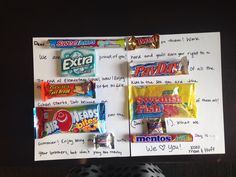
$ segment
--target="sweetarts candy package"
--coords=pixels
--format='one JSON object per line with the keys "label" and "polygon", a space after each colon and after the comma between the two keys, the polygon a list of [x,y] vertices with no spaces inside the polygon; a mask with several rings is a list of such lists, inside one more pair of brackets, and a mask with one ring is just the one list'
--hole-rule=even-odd
{"label": "sweetarts candy package", "polygon": [[49,135],[60,133],[88,133],[92,132],[99,133],[106,133],[105,124],[106,120],[105,119],[105,103],[100,103],[98,104],[86,105],[81,106],[69,107],[38,107],[34,108],[35,133],[35,138],[42,138]]}
{"label": "sweetarts candy package", "polygon": [[125,46],[125,39],[49,39],[48,42],[49,47],[54,48],[124,48]]}
{"label": "sweetarts candy package", "polygon": [[77,77],[91,77],[96,75],[96,54],[95,49],[62,49],[61,52],[61,76],[66,77],[74,76]]}
{"label": "sweetarts candy package", "polygon": [[168,61],[164,61],[146,62],[130,62],[129,65],[129,76],[132,77],[143,77],[162,76],[167,76],[180,75],[184,75],[189,73],[188,70],[189,62],[186,56],[180,59],[176,59]]}
{"label": "sweetarts candy package", "polygon": [[169,118],[173,117],[184,118],[197,118],[196,93],[196,88],[195,84],[166,84],[164,85],[160,85],[138,86],[129,86],[129,106],[130,116],[131,120],[151,118],[156,118],[160,117],[165,118],[169,117]]}

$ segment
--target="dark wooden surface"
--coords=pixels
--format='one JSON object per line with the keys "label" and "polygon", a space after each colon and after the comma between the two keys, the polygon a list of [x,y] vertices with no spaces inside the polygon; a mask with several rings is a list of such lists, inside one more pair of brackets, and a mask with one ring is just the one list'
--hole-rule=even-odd
{"label": "dark wooden surface", "polygon": [[[159,162],[168,175],[172,176],[176,173],[180,176],[199,176],[198,173],[202,176],[235,176],[236,148],[236,123],[235,119],[236,99],[236,74],[235,69],[236,61],[236,36],[235,19],[236,15],[234,5],[223,2],[220,5],[218,2],[198,1],[196,3],[187,1],[169,2],[142,4],[138,7],[131,5],[127,5],[117,1],[112,3],[109,9],[105,4],[95,3],[73,5],[69,6],[66,2],[60,6],[53,4],[48,7],[44,4],[31,5],[19,3],[14,5],[3,5],[1,25],[2,42],[1,53],[2,82],[1,87],[1,121],[0,136],[1,140],[0,151],[0,176],[6,176],[8,173],[13,175],[22,174],[22,176],[64,176],[70,168],[79,164],[77,160],[68,160],[44,162],[34,162],[34,151],[33,128],[32,110],[33,106],[33,74],[32,37],[57,36],[107,36],[152,34],[157,32],[161,34],[171,34],[196,32],[213,32],[217,31],[221,32],[222,71],[223,85],[223,91],[225,135],[226,154],[222,155],[186,156],[139,157],[133,158],[89,159],[88,163],[117,163],[122,162],[126,163],[143,162]],[[9,78],[16,75],[15,79]],[[214,123],[214,117],[211,122]]]}
{"label": "dark wooden surface", "polygon": [[[162,163],[158,165],[162,171],[162,172],[165,176],[166,177],[235,177],[236,175],[236,164],[234,163],[224,163],[220,162],[216,163],[203,162],[199,163],[189,162],[191,163]],[[75,166],[71,166],[70,168],[66,167],[61,167],[50,165],[52,166],[38,166],[34,165],[36,166],[5,166],[0,167],[0,176],[17,177],[31,177],[29,176],[36,177],[66,177]],[[118,164],[123,167],[125,166],[120,164]],[[132,177],[132,175],[129,176]]]}

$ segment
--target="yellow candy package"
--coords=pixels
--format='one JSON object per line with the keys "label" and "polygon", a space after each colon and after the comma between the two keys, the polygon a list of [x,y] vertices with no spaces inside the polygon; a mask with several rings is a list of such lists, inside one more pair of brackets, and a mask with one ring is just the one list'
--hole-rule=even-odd
{"label": "yellow candy package", "polygon": [[164,85],[160,85],[138,86],[129,86],[129,103],[130,119],[132,120],[150,118],[156,118],[161,117],[166,118],[170,118],[174,117],[179,118],[197,118],[196,93],[196,84],[166,84]]}

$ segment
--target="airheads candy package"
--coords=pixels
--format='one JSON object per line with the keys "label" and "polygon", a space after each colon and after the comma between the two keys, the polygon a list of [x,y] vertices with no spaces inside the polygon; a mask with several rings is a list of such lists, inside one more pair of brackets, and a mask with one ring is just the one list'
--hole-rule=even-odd
{"label": "airheads candy package", "polygon": [[98,104],[88,105],[72,107],[38,107],[34,108],[35,134],[35,138],[42,138],[49,135],[59,133],[83,133],[83,132],[87,133],[91,132],[104,133],[106,132],[105,125],[106,120],[105,119],[105,103],[100,103]]}
{"label": "airheads candy package", "polygon": [[45,101],[52,98],[59,97],[63,97],[80,96],[96,98],[95,89],[95,83],[91,80],[92,81],[88,81],[79,83],[75,83],[55,84],[42,81],[40,84],[41,89],[40,87],[41,97],[44,102]]}
{"label": "airheads candy package", "polygon": [[141,77],[160,76],[165,76],[182,75],[190,73],[188,71],[189,62],[186,56],[179,59],[171,60],[167,61],[163,61],[147,62],[130,62],[129,65],[129,73],[130,77]]}
{"label": "airheads candy package", "polygon": [[68,77],[70,76],[85,77],[95,76],[96,74],[96,56],[95,49],[65,49],[61,50],[61,76]]}
{"label": "airheads candy package", "polygon": [[132,120],[150,118],[156,118],[160,117],[164,118],[168,117],[189,118],[197,118],[197,113],[195,84],[167,84],[165,85],[160,85],[138,86],[129,86],[129,108],[131,121]]}

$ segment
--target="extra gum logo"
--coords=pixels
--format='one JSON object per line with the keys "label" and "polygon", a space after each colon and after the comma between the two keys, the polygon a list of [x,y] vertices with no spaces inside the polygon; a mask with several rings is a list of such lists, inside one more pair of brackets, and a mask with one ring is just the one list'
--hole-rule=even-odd
{"label": "extra gum logo", "polygon": [[63,60],[62,65],[62,70],[64,71],[69,70],[73,68],[80,67],[86,65],[92,64],[93,62],[93,56],[91,55],[88,56],[76,57],[67,58]]}

